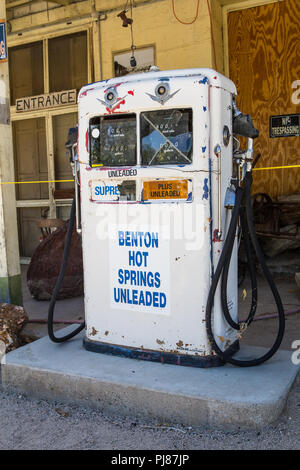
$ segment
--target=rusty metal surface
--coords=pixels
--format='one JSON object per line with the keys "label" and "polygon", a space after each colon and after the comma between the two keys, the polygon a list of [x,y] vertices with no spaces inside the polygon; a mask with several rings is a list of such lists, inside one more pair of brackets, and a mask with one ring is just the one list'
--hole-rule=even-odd
{"label": "rusty metal surface", "polygon": [[[257,234],[263,237],[293,240],[300,240],[299,230],[296,226],[300,224],[300,203],[299,198],[289,200],[273,201],[269,195],[265,193],[257,193],[252,196],[252,205],[255,225]],[[294,232],[287,231],[287,234],[283,228],[285,227],[295,225],[295,229]]]}

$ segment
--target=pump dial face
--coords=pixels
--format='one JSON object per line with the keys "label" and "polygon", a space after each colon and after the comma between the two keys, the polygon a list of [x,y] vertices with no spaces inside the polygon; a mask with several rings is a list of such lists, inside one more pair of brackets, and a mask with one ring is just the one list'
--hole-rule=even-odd
{"label": "pump dial face", "polygon": [[187,164],[192,162],[192,142],[193,138],[192,131],[192,109],[170,109],[168,110],[162,110],[146,112],[141,113],[141,142],[142,164],[147,165],[180,164]]}
{"label": "pump dial face", "polygon": [[120,116],[98,116],[90,120],[90,157],[91,165],[113,166],[136,165],[136,114],[128,114]]}

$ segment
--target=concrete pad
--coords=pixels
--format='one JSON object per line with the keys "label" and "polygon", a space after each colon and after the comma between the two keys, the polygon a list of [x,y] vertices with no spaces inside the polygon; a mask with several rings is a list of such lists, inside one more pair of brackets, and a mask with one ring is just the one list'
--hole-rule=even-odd
{"label": "concrete pad", "polygon": [[[239,368],[229,365],[208,369],[204,369],[154,363],[89,352],[82,347],[82,334],[66,343],[54,344],[46,337],[16,350],[6,355],[2,362],[2,388],[17,390],[30,396],[98,408],[109,414],[120,414],[157,420],[161,423],[178,423],[191,426],[204,425],[219,427],[236,427],[247,428],[264,426],[276,420],[283,410],[291,387],[299,370],[300,366],[293,365],[290,352],[281,350],[268,362],[257,367],[247,368]],[[254,357],[263,354],[264,348],[248,347],[238,353],[239,357]],[[71,327],[61,330],[64,335]]]}

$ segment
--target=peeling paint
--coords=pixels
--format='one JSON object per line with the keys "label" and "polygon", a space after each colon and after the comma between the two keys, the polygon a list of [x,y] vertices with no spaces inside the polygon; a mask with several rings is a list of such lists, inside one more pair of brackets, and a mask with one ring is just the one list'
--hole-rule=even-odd
{"label": "peeling paint", "polygon": [[209,78],[205,77],[203,79],[199,81],[199,83],[204,84],[208,84],[208,79]]}
{"label": "peeling paint", "polygon": [[213,243],[218,242],[224,241],[218,236],[219,230],[217,229],[216,228],[213,232]]}
{"label": "peeling paint", "polygon": [[162,340],[156,339],[157,344],[162,345],[166,343]]}
{"label": "peeling paint", "polygon": [[89,152],[89,132],[87,128],[85,138],[86,151]]}
{"label": "peeling paint", "polygon": [[204,182],[203,190],[202,201],[203,199],[208,200],[209,191],[208,184],[208,178],[206,178],[205,177]]}

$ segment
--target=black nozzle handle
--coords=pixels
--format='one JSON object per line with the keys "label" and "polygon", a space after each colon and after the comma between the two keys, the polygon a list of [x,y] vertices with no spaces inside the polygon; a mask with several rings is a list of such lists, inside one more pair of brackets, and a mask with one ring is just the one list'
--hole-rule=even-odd
{"label": "black nozzle handle", "polygon": [[242,136],[249,138],[255,139],[259,136],[259,132],[254,126],[251,118],[249,114],[247,115],[241,113],[233,117],[233,133]]}

